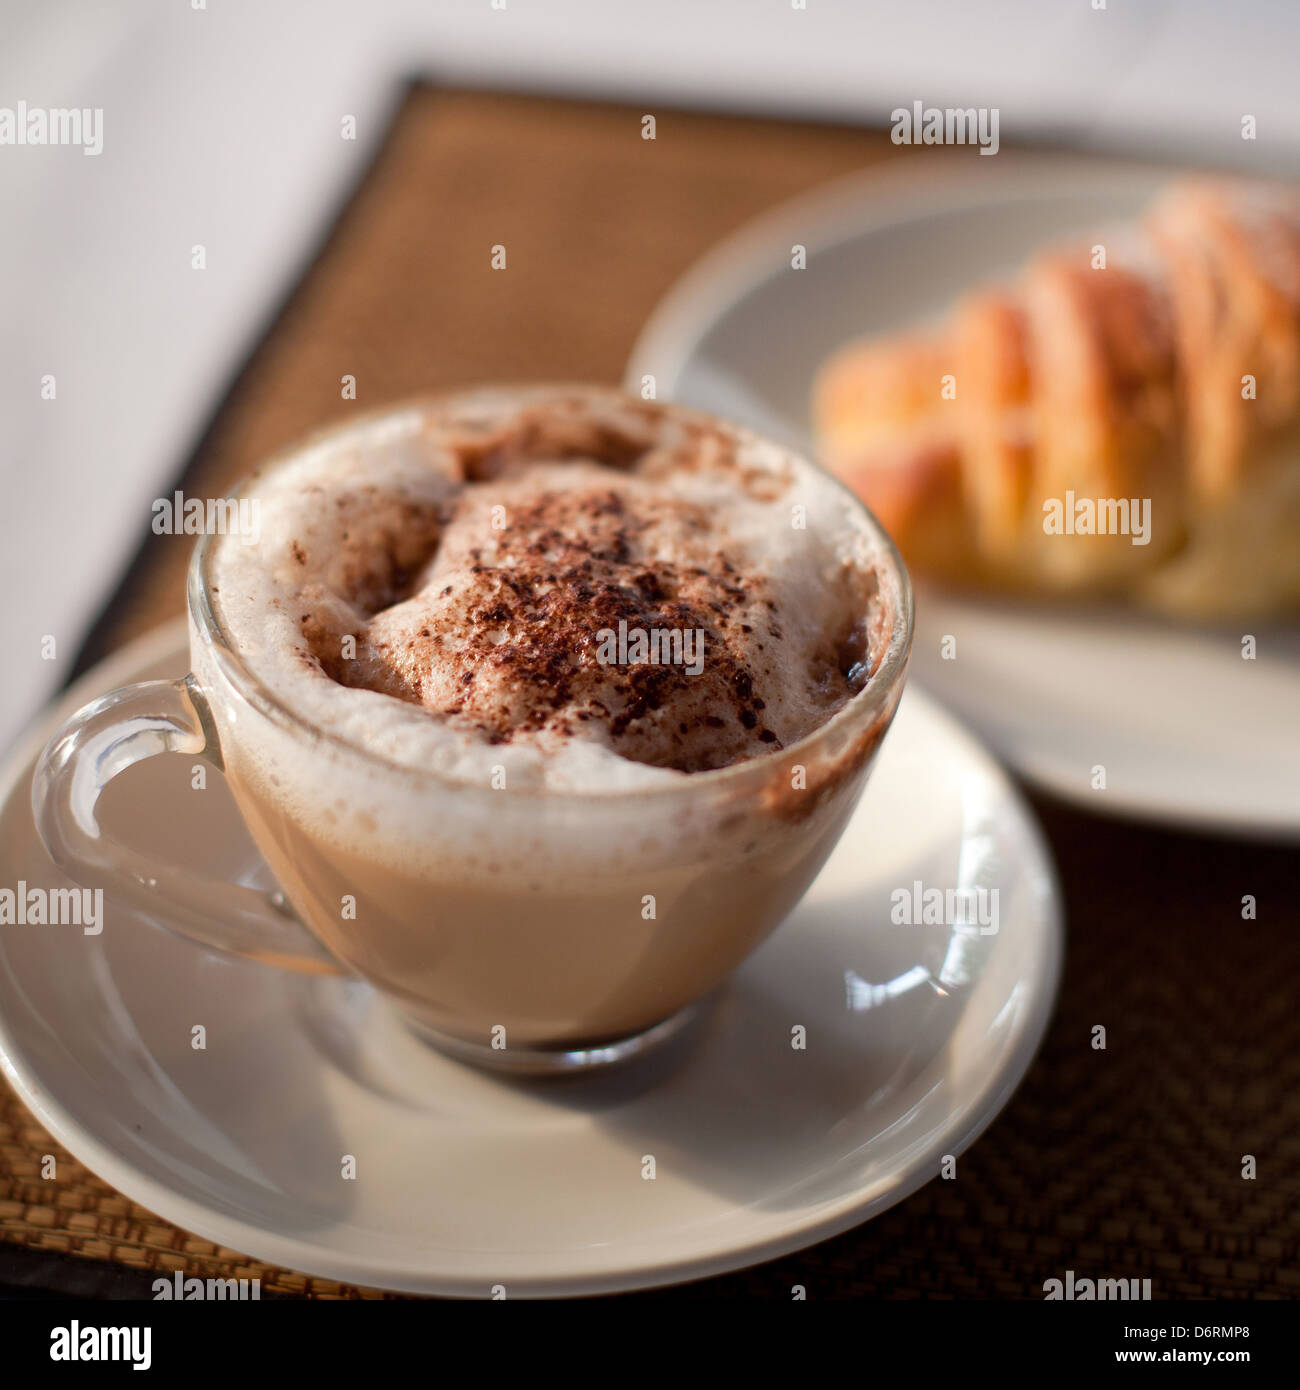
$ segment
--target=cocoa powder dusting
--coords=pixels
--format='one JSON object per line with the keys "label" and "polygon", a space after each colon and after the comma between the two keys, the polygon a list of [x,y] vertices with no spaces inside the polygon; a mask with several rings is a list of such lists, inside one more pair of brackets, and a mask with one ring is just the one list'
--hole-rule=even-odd
{"label": "cocoa powder dusting", "polygon": [[[420,707],[496,746],[514,741],[601,737],[622,758],[694,773],[773,753],[808,734],[855,694],[863,682],[857,596],[846,595],[844,628],[795,653],[783,639],[786,616],[771,577],[731,545],[716,509],[677,493],[664,483],[665,457],[652,451],[649,439],[553,411],[541,418],[518,417],[507,432],[465,430],[452,435],[462,486],[438,507],[394,500],[365,546],[345,547],[301,622],[303,638],[323,670],[342,685],[373,690]],[[779,485],[770,477],[742,477],[731,441],[713,447],[703,438],[690,441],[689,458],[708,456],[751,496]],[[347,635],[355,639],[355,658],[342,657]]]}

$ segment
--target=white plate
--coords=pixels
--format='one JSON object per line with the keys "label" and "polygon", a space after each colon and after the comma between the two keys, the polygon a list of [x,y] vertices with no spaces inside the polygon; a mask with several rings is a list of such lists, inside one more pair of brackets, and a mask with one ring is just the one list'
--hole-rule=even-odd
{"label": "white plate", "polygon": [[[1247,833],[1300,835],[1300,626],[1187,628],[1131,612],[997,602],[922,589],[918,593],[912,675],[955,710],[1022,774],[1058,794],[1096,809]],[[740,420],[808,449],[808,396],[815,369],[840,343],[940,314],[955,295],[982,279],[1014,269],[1040,245],[1132,217],[1173,170],[1095,161],[1000,154],[963,160],[929,175],[867,172],[773,212],[714,250],[675,287],[652,316],[629,360],[625,381],[639,391],[644,374],[655,376],[658,394]],[[1242,660],[1243,630],[1257,637],[1257,659]],[[807,269],[789,268],[794,244],[808,248]],[[941,659],[941,641],[955,635],[957,660]],[[1095,766],[1105,767],[1106,789],[1093,790]]]}
{"label": "white plate", "polygon": [[[308,978],[213,955],[107,901],[101,936],[70,926],[0,926],[0,1061],[21,1096],[54,1135],[93,1170],[139,1203],[199,1235],[247,1254],[331,1279],[419,1292],[486,1296],[499,1283],[509,1296],[582,1294],[649,1286],[723,1272],[798,1248],[862,1222],[936,1177],[942,1155],[959,1153],[986,1127],[1022,1077],[1047,1024],[1062,960],[1059,894],[1040,834],[1019,796],[976,742],[915,690],[906,693],[861,808],[801,907],[728,983],[694,1035],[617,1073],[524,1085],[474,1071],[437,1055],[404,1030],[364,985]],[[121,774],[102,802],[107,832],[255,878],[257,858],[217,775],[204,792],[191,790],[189,759],[157,759]],[[54,719],[35,734],[0,786],[0,886],[61,885],[35,835],[28,803],[32,762]],[[891,890],[913,885],[997,889],[999,931],[989,934],[890,923]],[[184,632],[173,626],[135,645],[85,678],[58,715],[119,684],[186,669]],[[356,1180],[339,1176],[344,1154],[356,1157]],[[206,1027],[206,1050],[191,1049],[193,1025]],[[807,1028],[807,1050],[791,1049],[794,1026]],[[644,1156],[656,1159],[655,1179],[642,1178]]]}

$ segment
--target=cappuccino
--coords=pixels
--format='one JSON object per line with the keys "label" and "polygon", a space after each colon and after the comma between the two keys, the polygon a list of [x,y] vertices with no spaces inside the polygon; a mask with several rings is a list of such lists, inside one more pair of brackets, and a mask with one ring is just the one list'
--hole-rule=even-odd
{"label": "cappuccino", "polygon": [[657,783],[780,751],[814,731],[864,686],[888,634],[869,540],[840,493],[811,467],[774,446],[709,420],[606,393],[481,393],[425,417],[418,432],[361,453],[313,451],[250,485],[263,523],[258,547],[219,547],[211,570],[218,609],[247,665],[312,721],[404,764],[467,780],[579,790]]}
{"label": "cappuccino", "polygon": [[480,391],[400,409],[318,437],[254,475],[244,493],[259,504],[260,539],[207,537],[190,578],[195,678],[208,697],[228,780],[251,833],[299,915],[334,956],[384,991],[430,1034],[464,1048],[536,1055],[609,1046],[653,1028],[718,984],[797,902],[845,826],[900,695],[911,628],[904,575],[879,528],[839,484],[782,446],[696,413],[595,388],[542,387]]}

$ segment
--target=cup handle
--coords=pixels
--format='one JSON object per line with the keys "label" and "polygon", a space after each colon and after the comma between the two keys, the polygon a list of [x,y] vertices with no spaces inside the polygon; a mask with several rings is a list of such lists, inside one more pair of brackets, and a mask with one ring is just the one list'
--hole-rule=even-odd
{"label": "cup handle", "polygon": [[121,771],[151,756],[172,752],[198,756],[224,772],[219,742],[208,704],[192,675],[176,680],[152,680],[121,688],[83,707],[49,740],[36,766],[31,800],[37,830],[54,863],[76,883],[103,887],[156,920],[209,947],[297,971],[320,974],[341,974],[342,968],[301,923],[281,893],[266,892],[162,864],[103,833],[96,816],[99,794]]}

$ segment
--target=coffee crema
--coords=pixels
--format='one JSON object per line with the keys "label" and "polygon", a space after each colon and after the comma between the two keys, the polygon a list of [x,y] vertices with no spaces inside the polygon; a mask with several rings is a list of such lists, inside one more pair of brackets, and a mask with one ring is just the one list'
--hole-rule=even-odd
{"label": "coffee crema", "polygon": [[705,416],[595,388],[546,387],[464,394],[415,407],[419,428],[403,412],[362,451],[311,447],[253,477],[246,492],[260,502],[261,534],[258,545],[218,544],[210,570],[214,602],[238,656],[276,697],[321,729],[405,765],[461,780],[587,791],[653,784],[785,750],[820,727],[867,685],[889,641],[895,602],[880,592],[873,542],[838,484],[781,447]]}

